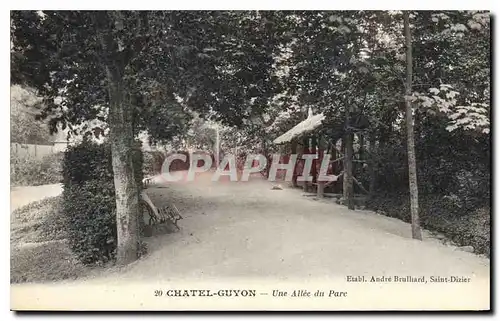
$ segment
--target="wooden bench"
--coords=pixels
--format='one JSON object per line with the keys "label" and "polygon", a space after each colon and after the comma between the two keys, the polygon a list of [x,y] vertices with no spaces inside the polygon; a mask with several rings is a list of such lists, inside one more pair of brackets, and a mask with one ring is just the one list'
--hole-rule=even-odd
{"label": "wooden bench", "polygon": [[143,185],[144,188],[148,187],[150,185],[154,182],[154,176],[150,176],[152,177],[144,177],[142,181]]}
{"label": "wooden bench", "polygon": [[177,222],[183,218],[180,213],[180,212],[174,204],[170,204],[166,206],[160,208],[155,206],[145,191],[142,191],[140,199],[140,215],[139,220],[140,228],[142,229],[146,226],[152,226],[157,224],[161,224],[169,222],[173,224],[179,231],[180,229]]}

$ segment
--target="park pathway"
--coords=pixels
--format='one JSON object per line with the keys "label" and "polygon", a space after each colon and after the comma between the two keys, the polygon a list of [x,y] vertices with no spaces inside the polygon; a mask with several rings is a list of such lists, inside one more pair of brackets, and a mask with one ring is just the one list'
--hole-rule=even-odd
{"label": "park pathway", "polygon": [[19,208],[29,204],[33,202],[39,201],[45,198],[59,196],[62,192],[62,184],[48,184],[50,185],[28,186],[19,186],[11,187],[10,192],[11,208],[11,212]]}
{"label": "park pathway", "polygon": [[[255,179],[248,182],[210,182],[210,174],[202,174],[193,182],[157,184],[147,190],[155,203],[172,202],[179,208],[185,218],[179,222],[181,232],[153,237],[147,240],[149,251],[148,255],[124,268],[117,268],[85,279],[50,285],[16,285],[17,292],[32,296],[36,293],[57,295],[63,289],[85,286],[97,286],[127,290],[121,286],[134,287],[136,293],[147,293],[156,285],[188,284],[192,282],[216,282],[221,285],[245,282],[252,284],[266,284],[271,288],[278,282],[294,282],[300,284],[340,284],[361,295],[370,296],[372,301],[366,301],[365,307],[384,302],[411,302],[396,293],[398,288],[404,293],[415,295],[420,299],[412,304],[427,302],[427,307],[442,308],[449,306],[489,308],[489,260],[442,244],[437,240],[428,237],[422,242],[411,239],[410,226],[404,222],[367,211],[350,211],[328,199],[318,200],[302,196],[302,191],[293,189],[271,190],[272,184],[261,179]],[[384,276],[417,277],[461,277],[470,279],[466,284],[429,284],[424,287],[401,288],[412,284],[389,284],[379,283],[355,290],[357,285],[344,283],[348,276],[380,277]],[[392,298],[383,298],[377,293],[382,285],[395,287]],[[141,307],[150,306],[161,307],[160,303],[140,299]],[[130,297],[130,305],[139,304]],[[216,308],[218,303],[213,303],[209,308]],[[175,306],[184,305],[176,301]],[[468,292],[470,297],[461,295]]]}
{"label": "park pathway", "polygon": [[[171,200],[186,217],[178,223],[183,227],[180,232],[152,239],[150,243],[151,254],[147,259],[127,270],[126,275],[131,277],[154,278],[250,277],[297,278],[322,278],[336,275],[387,274],[412,275],[416,273],[424,275],[440,275],[444,272],[459,275],[477,275],[489,278],[489,260],[444,245],[429,237],[423,242],[411,239],[411,230],[409,224],[368,211],[350,211],[328,199],[320,200],[302,196],[302,191],[293,189],[271,190],[272,183],[257,179],[246,182],[211,182],[209,174],[204,174],[192,183],[161,184],[148,190],[156,204]],[[147,265],[149,273],[139,273]]]}

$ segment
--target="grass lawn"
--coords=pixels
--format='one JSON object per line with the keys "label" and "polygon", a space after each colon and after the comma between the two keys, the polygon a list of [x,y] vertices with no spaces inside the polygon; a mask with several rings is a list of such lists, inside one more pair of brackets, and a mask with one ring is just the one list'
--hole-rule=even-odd
{"label": "grass lawn", "polygon": [[11,283],[30,282],[43,282],[74,278],[85,275],[89,269],[78,262],[76,258],[68,247],[59,209],[60,196],[45,199],[20,208],[11,213]]}

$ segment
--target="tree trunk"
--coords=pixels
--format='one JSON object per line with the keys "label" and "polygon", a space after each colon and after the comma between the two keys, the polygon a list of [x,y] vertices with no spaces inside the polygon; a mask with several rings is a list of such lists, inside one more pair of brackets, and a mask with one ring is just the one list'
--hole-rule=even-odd
{"label": "tree trunk", "polygon": [[135,179],[132,156],[132,150],[134,137],[133,132],[133,114],[130,100],[126,93],[126,86],[123,79],[126,62],[123,52],[119,50],[119,46],[113,32],[110,28],[112,22],[116,27],[123,18],[120,11],[101,11],[94,15],[94,22],[100,47],[99,58],[105,71],[108,84],[109,104],[108,120],[109,132],[109,138],[111,143],[112,161],[116,202],[117,248],[116,260],[118,265],[124,265],[134,261],[140,256],[140,239],[138,219],[139,215],[139,189]]}
{"label": "tree trunk", "polygon": [[343,183],[344,189],[344,198],[346,201],[349,209],[353,210],[355,209],[354,205],[353,190],[353,164],[352,160],[353,156],[353,133],[346,133],[345,140],[344,168],[344,179]]}
{"label": "tree trunk", "polygon": [[344,133],[344,135],[341,142],[341,150],[344,155],[342,161],[342,172],[343,170],[342,187],[343,197],[347,202],[347,184],[346,175],[347,177],[346,168],[346,141],[347,133]]}
{"label": "tree trunk", "polygon": [[269,179],[269,173],[271,165],[272,159],[271,155],[268,155],[267,146],[265,137],[261,137],[261,148],[262,152],[266,159],[265,174],[266,172],[266,179]]}
{"label": "tree trunk", "polygon": [[359,154],[359,160],[365,160],[365,139],[364,134],[360,134],[358,135],[359,139],[359,151],[358,156]]}
{"label": "tree trunk", "polygon": [[117,238],[117,265],[124,265],[135,261],[139,256],[140,251],[138,217],[139,209],[139,192],[135,178],[132,157],[133,135],[131,106],[126,96],[125,87],[120,72],[115,68],[108,66],[107,73],[110,101],[108,121],[112,155],[112,162],[116,200]]}
{"label": "tree trunk", "polygon": [[376,141],[376,137],[375,132],[371,132],[369,138],[369,159],[367,160],[368,164],[369,178],[370,176],[369,189],[370,194],[371,198],[373,196],[375,192],[376,182],[376,169],[375,167],[376,163],[374,157],[375,153]]}
{"label": "tree trunk", "polygon": [[405,11],[403,14],[404,20],[404,29],[406,48],[406,61],[407,65],[406,74],[405,98],[406,110],[407,145],[409,176],[409,183],[410,195],[411,209],[412,237],[415,239],[422,240],[422,235],[419,222],[418,191],[416,168],[416,162],[414,140],[414,134],[412,108],[411,101],[408,99],[412,92],[412,43],[409,22],[409,12]]}

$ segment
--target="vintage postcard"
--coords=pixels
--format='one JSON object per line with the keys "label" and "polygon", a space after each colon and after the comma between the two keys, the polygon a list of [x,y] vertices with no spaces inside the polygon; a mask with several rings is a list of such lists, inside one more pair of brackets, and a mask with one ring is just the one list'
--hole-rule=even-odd
{"label": "vintage postcard", "polygon": [[77,11],[11,10],[10,249],[11,309],[15,311],[63,310],[176,311],[490,311],[491,201],[491,28],[489,11],[386,10],[382,11],[341,10],[137,11]]}

